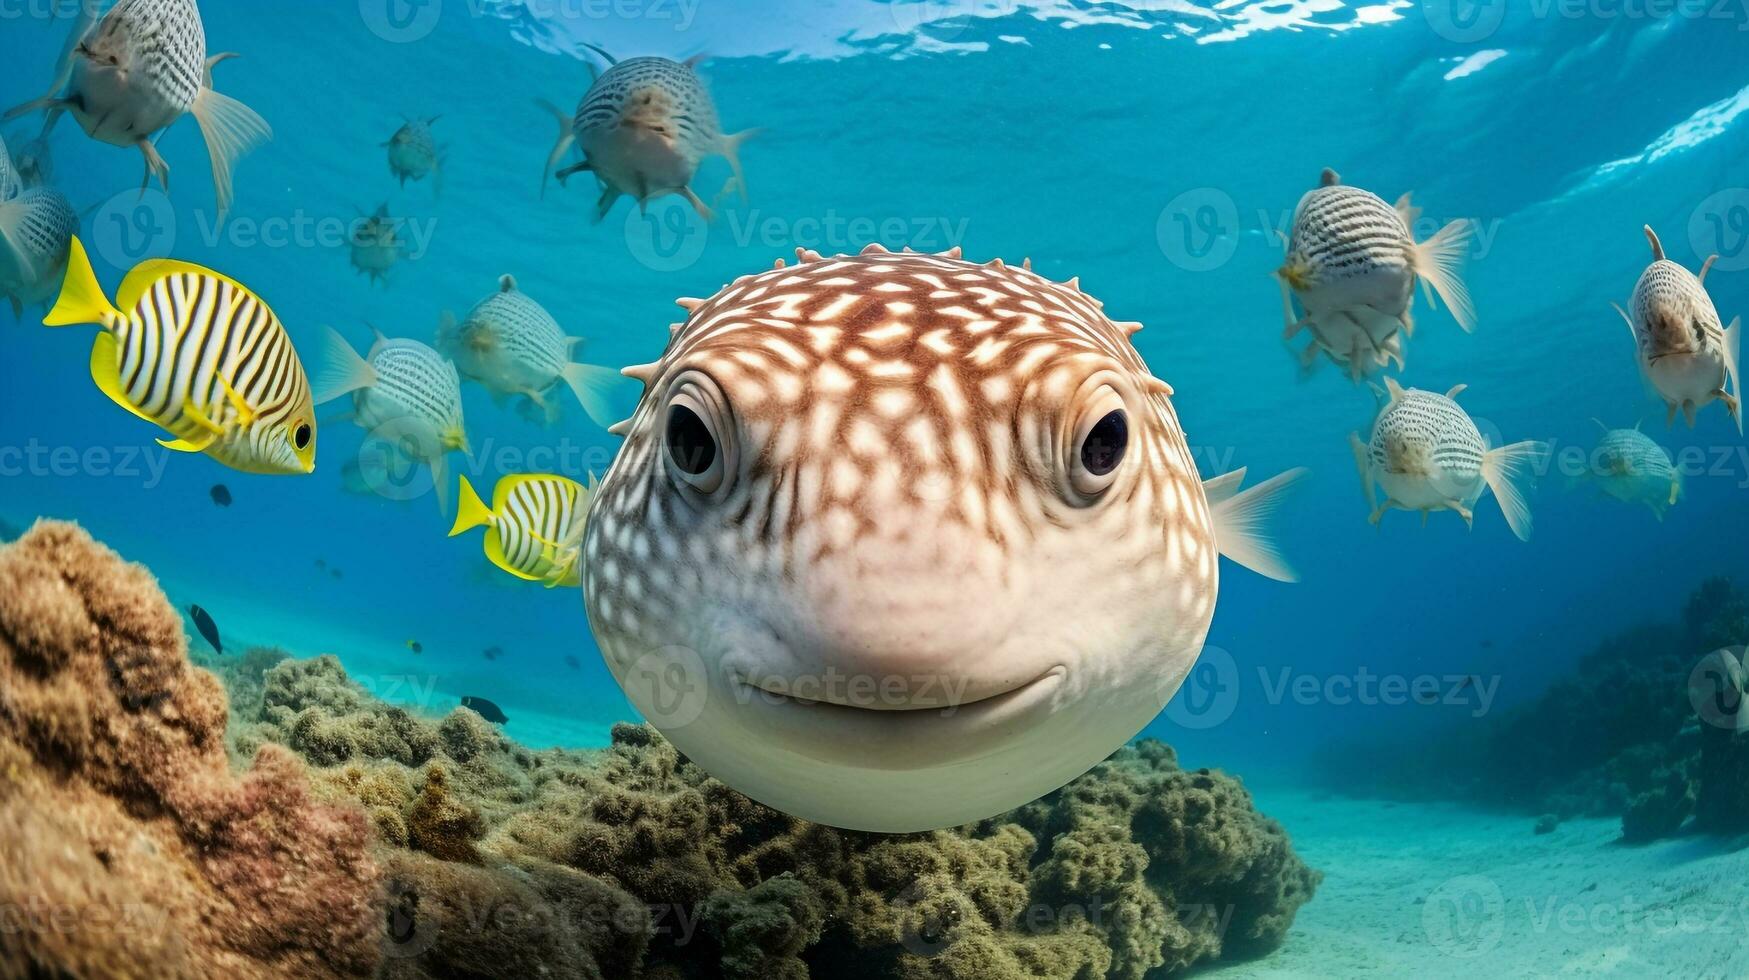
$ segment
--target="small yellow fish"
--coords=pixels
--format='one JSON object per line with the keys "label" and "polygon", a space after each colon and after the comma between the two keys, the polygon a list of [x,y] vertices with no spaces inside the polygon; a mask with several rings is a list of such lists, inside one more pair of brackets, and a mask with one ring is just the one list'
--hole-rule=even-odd
{"label": "small yellow fish", "polygon": [[503,477],[495,487],[492,506],[488,508],[464,477],[460,479],[460,501],[457,517],[449,534],[453,537],[475,527],[486,526],[485,553],[494,565],[524,580],[543,582],[549,588],[581,585],[579,557],[582,530],[591,490],[563,476],[539,474],[516,474]]}
{"label": "small yellow fish", "polygon": [[118,308],[106,299],[81,241],[73,237],[60,297],[43,322],[50,327],[89,323],[103,326],[91,352],[90,371],[97,386],[116,403],[177,437],[159,443],[177,451],[206,453],[225,465],[246,473],[305,474],[315,469],[316,429],[311,392],[301,362],[286,330],[264,301],[236,280],[200,266],[168,259],[148,260],[128,272],[117,294]]}

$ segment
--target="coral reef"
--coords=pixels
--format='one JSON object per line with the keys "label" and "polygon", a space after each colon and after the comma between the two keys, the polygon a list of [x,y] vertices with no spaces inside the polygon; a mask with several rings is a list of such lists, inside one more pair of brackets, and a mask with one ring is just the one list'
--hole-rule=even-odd
{"label": "coral reef", "polygon": [[[285,739],[312,762],[325,800],[352,800],[369,811],[388,854],[381,858],[396,883],[391,929],[408,937],[391,971],[398,976],[442,976],[453,962],[511,962],[522,952],[516,928],[475,928],[460,935],[450,924],[484,909],[516,909],[515,920],[554,915],[542,883],[560,875],[589,891],[571,904],[599,927],[584,939],[540,937],[553,963],[638,964],[605,975],[645,978],[871,978],[1159,977],[1214,960],[1258,955],[1276,947],[1320,878],[1295,856],[1281,827],[1259,814],[1237,780],[1210,770],[1183,771],[1170,748],[1152,741],[1125,749],[1057,793],[1013,812],[956,830],[901,836],[858,834],[801,821],[753,802],[695,767],[647,725],[617,724],[609,748],[596,752],[526,751],[465,708],[428,721],[373,699],[329,657],[270,668],[258,723],[243,727],[243,741]],[[627,927],[626,906],[647,915]],[[438,937],[422,949],[424,930]]]}
{"label": "coral reef", "polygon": [[[1124,749],[1059,791],[1016,811],[953,830],[894,836],[847,832],[795,819],[746,798],[692,764],[649,726],[619,724],[606,750],[529,752],[467,708],[432,717],[378,700],[330,655],[298,662],[267,648],[213,663],[236,691],[234,719],[217,676],[190,666],[181,623],[145,570],[122,562],[70,525],[43,525],[0,553],[0,852],[0,902],[105,926],[105,931],[31,928],[0,938],[0,977],[134,975],[170,976],[371,975],[400,979],[542,975],[620,980],[802,980],[806,978],[1145,980],[1274,949],[1319,880],[1236,780],[1213,770],[1183,770],[1171,749],[1151,740]],[[126,917],[161,915],[144,928]]]}
{"label": "coral reef", "polygon": [[[1704,581],[1684,604],[1680,621],[1635,627],[1603,642],[1533,703],[1457,731],[1441,731],[1430,741],[1398,739],[1393,745],[1345,745],[1332,752],[1331,781],[1345,790],[1425,798],[1452,798],[1544,815],[1555,822],[1574,816],[1621,817],[1624,840],[1646,841],[1678,832],[1692,814],[1696,830],[1729,834],[1749,830],[1749,716],[1741,644],[1749,640],[1749,597],[1724,578]],[[1368,771],[1359,773],[1349,760],[1362,759]]]}
{"label": "coral reef", "polygon": [[318,803],[310,794],[302,761],[278,746],[263,747],[246,773],[233,775],[224,745],[228,702],[217,678],[190,665],[178,616],[145,569],[125,563],[73,525],[42,522],[0,553],[0,904],[29,914],[8,919],[0,976],[318,977],[368,974],[379,960],[377,870],[368,850],[368,822],[354,809]]}

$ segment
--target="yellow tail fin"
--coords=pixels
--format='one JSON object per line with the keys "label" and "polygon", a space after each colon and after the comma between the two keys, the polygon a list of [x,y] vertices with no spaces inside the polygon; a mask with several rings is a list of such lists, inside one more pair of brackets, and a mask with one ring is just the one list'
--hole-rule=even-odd
{"label": "yellow tail fin", "polygon": [[464,476],[459,478],[460,488],[460,499],[457,516],[448,536],[455,536],[475,527],[489,526],[496,518],[478,495]]}
{"label": "yellow tail fin", "polygon": [[44,325],[53,327],[80,324],[100,324],[107,327],[112,319],[122,319],[124,315],[111,304],[102,289],[82,242],[75,236],[72,240],[61,292],[57,301],[43,321]]}

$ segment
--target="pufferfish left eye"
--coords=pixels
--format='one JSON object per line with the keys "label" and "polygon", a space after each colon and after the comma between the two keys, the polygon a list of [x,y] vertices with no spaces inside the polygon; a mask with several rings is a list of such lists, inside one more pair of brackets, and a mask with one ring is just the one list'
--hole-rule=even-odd
{"label": "pufferfish left eye", "polygon": [[1070,440],[1066,447],[1067,495],[1073,503],[1084,505],[1093,503],[1117,480],[1130,440],[1130,419],[1122,396],[1109,384],[1100,383],[1077,400],[1074,426],[1068,433]]}
{"label": "pufferfish left eye", "polygon": [[299,422],[293,430],[293,443],[296,450],[302,451],[308,448],[313,437],[313,430],[307,422]]}

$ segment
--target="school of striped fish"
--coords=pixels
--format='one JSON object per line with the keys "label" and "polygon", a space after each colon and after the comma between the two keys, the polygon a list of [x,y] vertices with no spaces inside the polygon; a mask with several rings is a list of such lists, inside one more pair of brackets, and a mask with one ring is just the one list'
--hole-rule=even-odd
{"label": "school of striped fish", "polygon": [[[233,204],[236,161],[272,136],[267,120],[213,87],[213,66],[237,54],[211,53],[196,0],[121,0],[104,13],[84,3],[46,94],[6,114],[45,113],[42,132],[15,156],[0,142],[0,291],[17,315],[46,305],[45,326],[95,326],[88,367],[98,391],[161,434],[160,444],[248,474],[309,474],[317,467],[317,405],[364,430],[369,448],[341,466],[343,488],[372,495],[395,469],[425,469],[452,538],[482,529],[484,558],[504,574],[548,588],[578,589],[606,663],[632,703],[694,761],[739,790],[795,815],[865,831],[922,831],[978,819],[1036,798],[1084,771],[1158,715],[1196,661],[1215,611],[1221,557],[1276,581],[1297,577],[1264,526],[1303,471],[1291,470],[1242,489],[1247,470],[1199,474],[1168,383],[1133,345],[1140,322],[1113,320],[1077,280],[1051,281],[1030,266],[871,247],[853,256],[798,252],[681,305],[683,320],[651,335],[654,360],[617,371],[579,359],[585,343],[507,273],[461,319],[445,312],[429,340],[372,333],[363,351],[329,325],[312,385],[297,345],[320,325],[282,323],[265,298],[224,272],[164,257],[128,269],[110,299],[79,236],[80,214],[53,181],[49,142],[66,114],[94,141],[139,152],[149,182],[171,187],[157,137],[186,114],[201,128],[221,217]],[[1466,387],[1406,388],[1409,344],[1419,324],[1441,310],[1467,334],[1482,320],[1462,274],[1476,227],[1460,219],[1427,233],[1407,192],[1394,203],[1326,168],[1291,213],[1276,278],[1292,357],[1306,372],[1325,359],[1378,396],[1370,423],[1348,435],[1372,525],[1392,510],[1454,513],[1469,525],[1490,494],[1511,533],[1528,542],[1537,482],[1553,448],[1537,437],[1497,445],[1458,400]],[[740,152],[757,129],[726,133],[695,58],[617,57],[589,44],[591,83],[570,112],[540,100],[559,128],[539,185],[587,174],[599,190],[591,218],[676,195],[708,222],[727,196],[748,199]],[[1719,403],[1741,430],[1740,317],[1726,325],[1705,288],[1714,257],[1688,272],[1645,227],[1652,256],[1623,307],[1635,365],[1666,407],[1666,427]],[[450,470],[452,453],[471,458],[464,383],[548,426],[563,425],[568,402],[624,442],[605,474],[502,473],[488,501]],[[1664,517],[1683,495],[1673,456],[1646,432],[1604,428],[1577,484]],[[440,183],[447,165],[430,117],[409,117],[381,143],[391,180]],[[386,203],[351,226],[349,258],[356,272],[385,285],[410,248]],[[835,673],[900,680],[880,704],[808,682]],[[620,375],[644,385],[631,416],[614,423]],[[730,176],[707,201],[700,169],[719,156]],[[683,682],[713,694],[676,722]]]}

